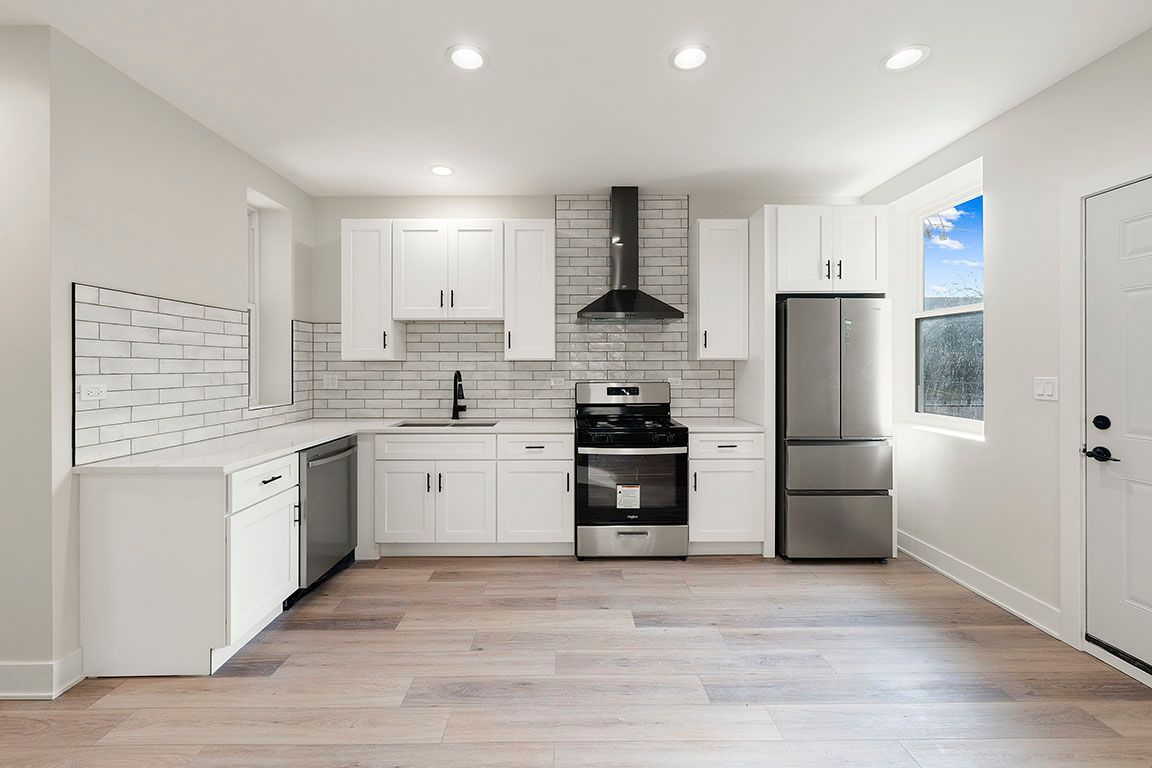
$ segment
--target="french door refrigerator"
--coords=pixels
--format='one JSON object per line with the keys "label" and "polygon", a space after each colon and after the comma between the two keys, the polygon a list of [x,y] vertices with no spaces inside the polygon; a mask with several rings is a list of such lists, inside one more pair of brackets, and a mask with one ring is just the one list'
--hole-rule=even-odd
{"label": "french door refrigerator", "polygon": [[812,298],[787,298],[778,304],[778,442],[777,535],[779,553],[788,558],[888,558],[894,554],[890,371],[891,320],[888,300],[879,298]]}

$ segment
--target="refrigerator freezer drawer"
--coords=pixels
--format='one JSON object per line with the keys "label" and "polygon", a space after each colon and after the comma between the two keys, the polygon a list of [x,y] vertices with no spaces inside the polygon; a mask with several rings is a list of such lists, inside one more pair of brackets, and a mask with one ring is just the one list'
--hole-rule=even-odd
{"label": "refrigerator freezer drawer", "polygon": [[888,558],[893,556],[893,513],[891,496],[806,496],[786,495],[783,528],[782,554],[790,558]]}
{"label": "refrigerator freezer drawer", "polygon": [[790,444],[786,446],[786,464],[785,489],[792,491],[828,491],[845,490],[852,491],[885,490],[892,488],[892,447],[890,441],[869,441],[810,444]]}

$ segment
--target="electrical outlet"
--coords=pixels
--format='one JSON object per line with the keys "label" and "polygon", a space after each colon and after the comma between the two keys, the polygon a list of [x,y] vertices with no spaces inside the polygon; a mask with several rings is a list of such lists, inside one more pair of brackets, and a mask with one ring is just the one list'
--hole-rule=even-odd
{"label": "electrical outlet", "polygon": [[1058,377],[1034,377],[1034,399],[1044,401],[1059,401]]}
{"label": "electrical outlet", "polygon": [[338,385],[338,378],[336,373],[324,373],[322,376],[322,387],[325,389],[335,389]]}
{"label": "electrical outlet", "polygon": [[98,401],[107,397],[107,389],[104,385],[94,384],[86,384],[81,387],[80,392],[80,401]]}
{"label": "electrical outlet", "polygon": [[566,383],[564,379],[559,377],[553,377],[549,379],[550,383],[550,386],[554,388],[559,387],[563,387]]}
{"label": "electrical outlet", "polygon": [[682,379],[678,377],[669,377],[668,382],[671,387],[679,387],[682,383]]}

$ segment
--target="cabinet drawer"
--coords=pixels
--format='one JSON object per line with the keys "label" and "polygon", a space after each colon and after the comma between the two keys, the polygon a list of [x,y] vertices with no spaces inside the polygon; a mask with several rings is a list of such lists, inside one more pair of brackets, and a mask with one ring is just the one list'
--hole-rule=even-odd
{"label": "cabinet drawer", "polygon": [[229,477],[229,513],[236,512],[277,494],[298,484],[298,475],[299,459],[295,452],[280,458],[233,473]]}
{"label": "cabinet drawer", "polygon": [[574,436],[569,434],[545,434],[541,435],[498,435],[498,456],[499,460],[552,459],[572,460],[574,454]]}
{"label": "cabinet drawer", "polygon": [[456,434],[378,434],[375,439],[375,459],[382,460],[494,460],[496,456],[496,435]]}
{"label": "cabinet drawer", "polygon": [[737,433],[735,434],[712,434],[690,435],[689,454],[692,459],[715,458],[764,458],[764,435],[760,433]]}

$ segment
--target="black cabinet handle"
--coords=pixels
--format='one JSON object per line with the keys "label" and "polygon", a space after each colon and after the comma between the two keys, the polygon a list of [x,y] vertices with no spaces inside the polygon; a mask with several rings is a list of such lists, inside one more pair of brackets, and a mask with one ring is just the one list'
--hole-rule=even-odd
{"label": "black cabinet handle", "polygon": [[440,308],[444,308],[444,291],[442,288],[440,291]]}
{"label": "black cabinet handle", "polygon": [[570,487],[570,472],[566,472],[566,492],[570,492],[571,488]]}
{"label": "black cabinet handle", "polygon": [[261,484],[267,485],[280,479],[282,479],[283,475],[275,475],[265,480],[261,480]]}
{"label": "black cabinet handle", "polygon": [[385,330],[382,332],[383,336],[383,349],[387,349],[388,344],[387,343],[387,331]]}
{"label": "black cabinet handle", "polygon": [[706,329],[703,333],[703,344],[704,348],[707,348],[708,344],[708,332]]}
{"label": "black cabinet handle", "polygon": [[698,490],[697,477],[697,473],[693,471],[693,490],[694,492]]}
{"label": "black cabinet handle", "polygon": [[543,445],[526,445],[525,448],[527,450],[541,450],[546,447]]}
{"label": "black cabinet handle", "polygon": [[831,279],[831,260],[826,260],[825,266],[826,268],[826,279]]}
{"label": "black cabinet handle", "polygon": [[837,260],[837,279],[842,279],[842,260]]}
{"label": "black cabinet handle", "polygon": [[426,473],[426,492],[431,492],[431,473]]}
{"label": "black cabinet handle", "polygon": [[442,473],[438,473],[438,492],[443,492],[443,477]]}
{"label": "black cabinet handle", "polygon": [[507,335],[507,344],[509,349],[511,349],[512,343],[511,338],[512,340],[512,332],[508,330]]}
{"label": "black cabinet handle", "polygon": [[454,307],[454,289],[450,290],[449,294],[450,302],[450,307]]}
{"label": "black cabinet handle", "polygon": [[737,448],[739,446],[736,444],[718,444],[717,447],[719,449]]}

